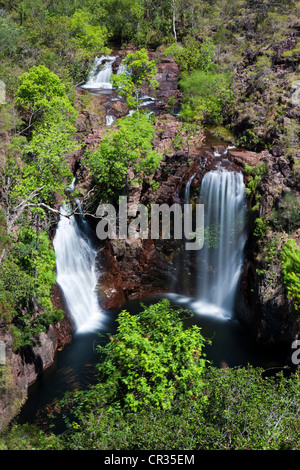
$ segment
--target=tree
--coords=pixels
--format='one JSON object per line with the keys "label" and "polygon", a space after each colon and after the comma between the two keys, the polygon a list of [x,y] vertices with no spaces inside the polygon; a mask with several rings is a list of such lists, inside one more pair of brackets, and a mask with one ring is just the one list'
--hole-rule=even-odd
{"label": "tree", "polygon": [[[10,147],[7,151],[7,156],[1,160],[1,183],[2,199],[1,203],[5,214],[7,231],[10,235],[27,210],[34,211],[34,207],[40,214],[42,209],[51,209],[46,205],[54,202],[57,193],[63,194],[67,184],[71,182],[72,174],[68,167],[65,155],[75,150],[78,146],[72,137],[76,130],[74,123],[76,115],[75,109],[66,94],[65,87],[56,75],[43,66],[36,66],[21,76],[16,100],[18,104],[28,112],[28,122],[25,131],[30,129],[29,140],[20,137],[12,139]],[[17,158],[13,150],[14,142],[19,148],[19,154]]]}
{"label": "tree", "polygon": [[66,93],[65,88],[58,76],[42,65],[34,66],[27,72],[21,75],[19,79],[19,85],[15,99],[16,104],[26,109],[27,107],[32,111],[41,108],[47,110],[51,104],[51,100],[55,97],[64,97]]}
{"label": "tree", "polygon": [[135,179],[133,182],[139,182],[144,177],[151,174],[157,168],[162,157],[153,149],[152,140],[155,134],[155,127],[149,118],[145,115],[137,111],[132,115],[118,120],[117,129],[109,130],[100,142],[96,151],[87,154],[86,158],[89,169],[99,182],[101,194],[102,198],[106,199],[112,196],[117,197],[127,184],[127,176],[129,167],[134,171]]}
{"label": "tree", "polygon": [[101,24],[105,24],[113,35],[114,41],[133,41],[138,37],[139,33],[140,23],[144,14],[143,0],[101,0],[100,4],[98,0],[94,5],[89,7],[93,12],[93,16],[98,15],[100,10],[102,17],[100,20]]}
{"label": "tree", "polygon": [[73,15],[70,21],[70,30],[72,34],[72,39],[71,39],[78,48],[82,49],[85,56],[91,53],[96,53],[104,48],[108,37],[108,32],[106,27],[102,27],[102,28],[98,25],[93,25],[93,16],[88,12],[78,9]]}
{"label": "tree", "polygon": [[178,65],[183,76],[187,76],[196,71],[197,70],[205,72],[218,72],[218,65],[214,62],[215,54],[215,47],[211,39],[207,39],[202,43],[190,35],[187,35],[183,40],[181,45],[175,43],[164,51],[164,56],[173,55],[174,59]]}
{"label": "tree", "polygon": [[183,326],[182,316],[188,312],[172,310],[169,300],[165,299],[144,309],[137,315],[131,315],[126,311],[122,311],[117,320],[119,325],[116,333],[105,347],[99,347],[100,351],[105,354],[105,359],[98,368],[104,379],[112,383],[115,391],[112,399],[114,406],[120,404],[124,410],[136,411],[145,406],[149,405],[163,409],[170,409],[175,398],[179,394],[184,394],[197,400],[203,399],[202,390],[203,384],[201,378],[206,362],[203,355],[204,340],[197,325],[185,330]]}
{"label": "tree", "polygon": [[132,109],[135,108],[137,109],[140,102],[140,87],[145,85],[154,90],[158,86],[158,82],[154,79],[157,73],[157,67],[154,60],[149,60],[146,49],[144,48],[134,53],[128,53],[124,61],[127,71],[119,74],[112,74],[111,81],[114,87],[118,89],[120,95],[125,97],[127,102],[128,107]]}
{"label": "tree", "polygon": [[230,77],[225,74],[208,73],[197,70],[190,75],[183,78],[179,84],[184,94],[182,109],[180,113],[183,119],[187,121],[191,121],[195,120],[201,123],[208,124],[220,124],[223,120],[223,109],[232,101],[233,97],[230,87]]}

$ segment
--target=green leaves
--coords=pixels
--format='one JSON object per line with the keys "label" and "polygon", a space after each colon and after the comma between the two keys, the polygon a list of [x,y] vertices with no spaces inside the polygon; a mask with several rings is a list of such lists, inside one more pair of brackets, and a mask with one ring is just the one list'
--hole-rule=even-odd
{"label": "green leaves", "polygon": [[218,71],[218,65],[213,61],[215,56],[215,47],[211,39],[207,38],[203,43],[188,34],[183,41],[183,45],[173,44],[163,52],[165,56],[173,55],[174,59],[177,63],[183,75],[190,74],[198,70],[208,73],[212,73]]}
{"label": "green leaves", "polygon": [[[62,312],[55,309],[52,304],[51,297],[52,288],[55,281],[55,254],[46,232],[41,231],[38,236],[33,230],[23,227],[20,231],[18,241],[14,244],[10,253],[1,265],[0,299],[5,307],[5,311],[10,312],[10,316],[1,314],[1,319],[13,334],[15,349],[21,346],[30,345],[34,342],[40,332],[45,330],[48,325],[56,321],[62,317]],[[37,316],[34,307],[34,303],[39,311]]]}
{"label": "green leaves", "polygon": [[6,206],[5,210],[7,227],[9,233],[13,231],[15,224],[21,221],[25,211],[34,211],[34,207],[38,207],[42,204],[48,204],[53,202],[57,193],[63,194],[66,186],[72,179],[72,174],[68,166],[66,155],[75,151],[78,147],[72,136],[77,132],[74,123],[77,114],[71,102],[66,93],[65,87],[58,77],[43,66],[36,66],[21,76],[16,101],[20,105],[31,113],[25,132],[29,130],[28,140],[15,138],[12,142],[8,152],[8,157],[3,164],[1,177]]}
{"label": "green leaves", "polygon": [[187,121],[197,121],[206,124],[220,124],[223,120],[223,113],[225,106],[229,104],[233,98],[232,92],[230,88],[230,77],[225,74],[206,73],[206,72],[197,70],[190,75],[185,76],[180,82],[179,85],[184,94],[183,106],[180,114],[183,119]]}
{"label": "green leaves", "polygon": [[143,48],[134,53],[129,53],[124,60],[127,69],[130,73],[126,72],[112,75],[111,80],[113,87],[118,89],[120,95],[125,97],[129,108],[137,108],[140,102],[140,94],[139,87],[143,85],[149,86],[153,90],[158,87],[158,83],[155,79],[155,75],[157,74],[157,67],[154,60],[149,60],[146,49]]}
{"label": "green leaves", "polygon": [[56,97],[65,97],[66,93],[65,88],[57,75],[52,72],[46,67],[42,65],[37,66],[33,66],[29,72],[25,72],[19,79],[20,84],[16,93],[15,102],[24,108],[29,108],[31,112],[35,112],[38,110],[48,110],[51,105],[52,99]]}
{"label": "green leaves", "polygon": [[[52,304],[52,288],[55,281],[55,255],[46,232],[40,230],[41,221],[45,224],[46,212],[51,210],[58,194],[63,195],[67,184],[71,181],[72,175],[65,155],[79,148],[73,139],[76,129],[74,124],[76,112],[59,77],[43,66],[36,66],[21,76],[16,101],[25,111],[25,117],[30,113],[25,131],[27,138],[15,137],[7,147],[7,155],[1,162],[1,177],[3,212],[5,219],[3,223],[3,242],[1,246],[1,274],[0,293],[2,300],[2,307],[1,321],[6,322],[13,335],[15,348],[33,344],[40,332],[44,330],[52,323],[61,318],[62,312],[55,309]],[[6,248],[11,237],[10,251]],[[35,230],[29,228],[35,224]]]}
{"label": "green leaves", "polygon": [[71,39],[75,45],[83,50],[85,54],[92,52],[96,53],[97,51],[102,50],[105,45],[107,41],[108,36],[108,32],[106,27],[101,27],[97,25],[93,25],[93,15],[89,12],[78,9],[73,15],[70,21],[70,30],[73,36]]}
{"label": "green leaves", "polygon": [[202,353],[204,341],[199,328],[194,326],[185,331],[181,318],[182,311],[177,311],[172,309],[168,300],[164,300],[145,308],[136,316],[132,316],[126,311],[122,311],[118,318],[118,325],[117,334],[111,337],[111,342],[99,350],[106,355],[104,362],[98,366],[104,381],[113,375],[116,381],[113,403],[120,403],[125,411],[136,411],[144,406],[149,405],[163,409],[170,409],[175,398],[179,394],[185,394],[201,401],[202,385],[201,377],[206,362]]}
{"label": "green leaves", "polygon": [[130,166],[133,169],[136,181],[140,181],[145,176],[152,174],[159,164],[161,157],[157,152],[153,150],[151,141],[155,134],[155,129],[151,121],[146,115],[136,112],[131,116],[118,120],[118,129],[108,131],[101,141],[96,151],[86,155],[87,163],[92,173],[97,179],[100,185],[102,194],[104,198],[113,195],[118,195],[123,188],[127,185],[127,173]]}
{"label": "green leaves", "polygon": [[300,248],[294,239],[288,239],[283,248],[281,253],[282,265],[283,279],[288,293],[288,297],[294,301],[296,310],[300,308]]}

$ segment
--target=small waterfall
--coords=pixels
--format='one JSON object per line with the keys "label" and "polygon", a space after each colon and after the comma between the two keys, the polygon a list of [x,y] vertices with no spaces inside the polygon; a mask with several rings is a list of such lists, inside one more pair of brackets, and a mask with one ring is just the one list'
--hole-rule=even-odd
{"label": "small waterfall", "polygon": [[235,296],[243,261],[243,250],[246,239],[245,226],[245,195],[243,177],[241,173],[219,169],[219,170],[206,173],[201,184],[200,197],[200,203],[204,203],[204,219],[205,223],[204,236],[204,246],[199,252],[199,258],[197,300],[194,306],[198,311],[202,313],[219,315],[223,317],[231,317],[234,309]]}
{"label": "small waterfall", "polygon": [[64,295],[68,309],[75,325],[76,332],[85,332],[94,331],[99,327],[101,320],[101,312],[96,291],[98,279],[95,264],[96,252],[91,245],[87,236],[84,236],[85,221],[82,218],[81,225],[83,229],[81,231],[74,215],[71,215],[71,205],[64,205],[61,209],[61,214],[55,237],[53,242],[56,256],[57,282],[60,286]]}
{"label": "small waterfall", "polygon": [[186,185],[185,192],[184,200],[184,204],[189,204],[190,202],[190,190],[191,184],[196,174],[196,173],[191,176]]}
{"label": "small waterfall", "polygon": [[112,125],[112,124],[116,119],[117,118],[113,115],[108,115],[110,114],[106,115],[106,125],[108,126]]}
{"label": "small waterfall", "polygon": [[89,75],[88,81],[82,86],[82,88],[93,89],[112,89],[112,85],[110,82],[110,78],[113,72],[112,70],[112,66],[117,57],[111,56],[101,56],[100,58],[96,58],[93,66]]}
{"label": "small waterfall", "polygon": [[128,70],[126,65],[124,61],[121,61],[121,62],[118,67],[117,74],[125,73],[129,75],[130,73],[130,71]]}

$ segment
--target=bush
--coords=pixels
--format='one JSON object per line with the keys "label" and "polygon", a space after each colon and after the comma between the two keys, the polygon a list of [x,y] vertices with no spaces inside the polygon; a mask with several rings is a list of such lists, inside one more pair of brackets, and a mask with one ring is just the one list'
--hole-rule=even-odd
{"label": "bush", "polygon": [[135,173],[135,182],[139,181],[144,177],[151,174],[158,166],[162,156],[153,150],[152,139],[155,134],[155,127],[149,118],[139,112],[135,112],[132,116],[126,117],[118,120],[118,129],[112,129],[108,131],[101,141],[96,151],[92,153],[87,154],[86,158],[89,169],[98,181],[100,186],[101,197],[106,200],[110,197],[118,197],[122,189],[127,186],[127,176],[128,168],[131,167]]}
{"label": "bush", "polygon": [[211,39],[206,39],[202,44],[196,39],[189,35],[190,36],[184,37],[183,46],[177,44],[173,44],[164,52],[164,56],[173,55],[174,59],[178,65],[182,74],[189,74],[197,70],[201,70],[205,72],[216,72],[219,66],[213,61],[215,56],[215,47]]}
{"label": "bush", "polygon": [[288,297],[293,300],[295,305],[296,309],[300,308],[300,247],[297,246],[296,241],[292,239],[288,239],[283,248],[281,253],[282,265],[283,279],[288,293]]}
{"label": "bush", "polygon": [[233,95],[230,86],[231,81],[229,75],[212,73],[197,70],[190,75],[183,78],[179,83],[179,85],[184,95],[182,109],[180,113],[181,117],[187,121],[191,121],[195,120],[199,122],[211,125],[214,124],[222,124],[224,117],[224,108],[233,100]]}
{"label": "bush", "polygon": [[206,362],[202,352],[204,340],[200,333],[199,327],[194,326],[185,331],[181,317],[183,312],[172,309],[168,300],[164,299],[158,303],[145,308],[142,312],[135,316],[131,315],[126,311],[121,312],[117,320],[119,324],[116,334],[104,348],[99,347],[100,352],[105,353],[105,359],[99,367],[103,380],[113,381],[114,394],[113,405],[121,406],[125,411],[137,411],[147,405],[163,409],[170,409],[175,398],[180,394],[184,394],[196,400],[203,399],[201,376]]}

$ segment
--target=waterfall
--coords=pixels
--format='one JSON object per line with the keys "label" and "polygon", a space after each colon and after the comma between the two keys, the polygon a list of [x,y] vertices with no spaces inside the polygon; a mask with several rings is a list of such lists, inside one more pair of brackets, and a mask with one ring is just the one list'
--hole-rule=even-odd
{"label": "waterfall", "polygon": [[225,317],[231,317],[234,309],[235,296],[243,261],[243,250],[246,239],[245,226],[245,195],[243,177],[241,173],[219,169],[205,174],[200,188],[200,201],[204,206],[204,219],[205,223],[204,234],[204,247],[198,252],[199,259],[197,295],[197,300],[193,306],[201,313],[213,314]]}
{"label": "waterfall", "polygon": [[110,114],[106,115],[106,125],[108,126],[112,125],[112,124],[116,119],[116,117],[112,115],[108,115]]}
{"label": "waterfall", "polygon": [[101,56],[100,58],[96,58],[93,66],[91,70],[89,75],[88,80],[81,88],[96,89],[112,89],[112,85],[110,82],[110,78],[113,72],[112,69],[112,65],[117,58],[113,56]]}
{"label": "waterfall", "polygon": [[184,200],[184,204],[189,204],[190,202],[190,188],[192,181],[194,178],[196,174],[196,173],[191,176],[186,185],[185,192]]}
{"label": "waterfall", "polygon": [[126,65],[124,61],[120,61],[122,62],[120,63],[117,71],[117,74],[125,73],[129,75],[130,73],[130,71],[128,70]]}
{"label": "waterfall", "polygon": [[81,219],[83,229],[81,231],[74,215],[71,215],[71,205],[63,205],[61,209],[61,214],[55,237],[53,242],[56,256],[57,282],[62,290],[71,316],[74,322],[77,333],[93,331],[99,327],[101,319],[101,312],[96,291],[97,285],[97,276],[95,264],[96,252],[89,241],[88,237],[84,236],[85,221]]}

